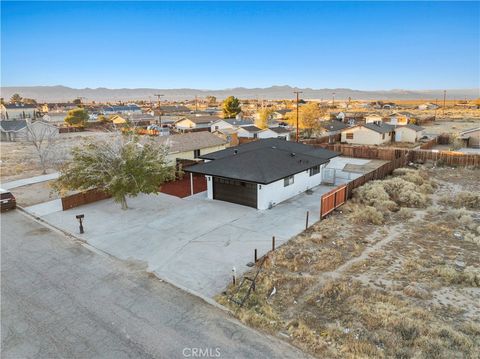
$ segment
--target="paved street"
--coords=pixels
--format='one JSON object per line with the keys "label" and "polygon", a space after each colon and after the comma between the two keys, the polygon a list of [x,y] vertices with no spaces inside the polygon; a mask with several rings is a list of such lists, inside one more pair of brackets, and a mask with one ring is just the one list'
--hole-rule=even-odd
{"label": "paved street", "polygon": [[196,349],[208,350],[209,357],[232,358],[300,358],[304,356],[300,351],[275,338],[268,337],[243,326],[223,312],[180,290],[149,276],[141,265],[112,259],[93,252],[76,242],[46,228],[17,211],[1,214],[1,322],[2,358],[174,358],[193,357]]}

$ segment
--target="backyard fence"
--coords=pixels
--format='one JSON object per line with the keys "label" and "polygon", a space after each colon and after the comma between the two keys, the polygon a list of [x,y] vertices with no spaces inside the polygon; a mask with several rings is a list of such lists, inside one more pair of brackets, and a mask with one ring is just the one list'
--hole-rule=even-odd
{"label": "backyard fence", "polygon": [[409,162],[420,163],[424,163],[427,161],[434,161],[440,164],[451,166],[459,166],[463,167],[470,166],[480,166],[480,155],[476,154],[468,154],[459,152],[430,150],[414,149],[389,148],[366,146],[356,146],[340,144],[328,144],[319,146],[340,153],[345,156],[357,158],[374,159],[393,161],[401,158],[405,164]]}
{"label": "backyard fence", "polygon": [[321,196],[321,203],[320,218],[323,219],[334,210],[342,205],[349,199],[352,197],[354,189],[372,180],[377,180],[382,179],[391,174],[397,168],[406,166],[406,160],[403,156],[395,159],[356,179],[347,183],[346,185],[342,185]]}

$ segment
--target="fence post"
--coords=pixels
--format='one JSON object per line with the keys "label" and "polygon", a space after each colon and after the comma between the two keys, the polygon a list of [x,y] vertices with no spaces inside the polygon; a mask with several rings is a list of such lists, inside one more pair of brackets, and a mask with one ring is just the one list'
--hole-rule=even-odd
{"label": "fence post", "polygon": [[309,211],[307,211],[306,214],[306,222],[305,229],[308,229],[309,219]]}
{"label": "fence post", "polygon": [[236,284],[236,268],[234,267],[232,267],[232,282],[235,287]]}
{"label": "fence post", "polygon": [[275,236],[272,236],[272,251],[276,250],[275,249]]}
{"label": "fence post", "polygon": [[257,249],[254,249],[254,263],[257,263]]}

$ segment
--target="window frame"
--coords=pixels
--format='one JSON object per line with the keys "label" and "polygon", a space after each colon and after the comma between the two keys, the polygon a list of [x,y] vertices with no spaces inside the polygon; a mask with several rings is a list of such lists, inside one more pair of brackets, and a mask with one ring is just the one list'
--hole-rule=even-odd
{"label": "window frame", "polygon": [[292,176],[288,176],[283,179],[284,181],[284,187],[287,187],[294,184],[295,181],[294,176],[295,175],[290,175]]}
{"label": "window frame", "polygon": [[316,175],[320,173],[321,169],[320,170],[320,165],[316,165],[318,166],[311,167],[309,170],[309,176],[311,177]]}

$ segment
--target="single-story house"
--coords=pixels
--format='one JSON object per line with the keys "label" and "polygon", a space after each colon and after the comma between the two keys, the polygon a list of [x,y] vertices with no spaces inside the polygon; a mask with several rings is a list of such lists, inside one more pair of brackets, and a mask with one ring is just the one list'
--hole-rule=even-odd
{"label": "single-story house", "polygon": [[398,142],[404,142],[415,143],[419,141],[423,136],[423,134],[424,128],[413,124],[406,124],[408,125],[398,126],[395,129],[395,141]]}
{"label": "single-story house", "polygon": [[232,129],[236,129],[240,127],[249,126],[253,125],[254,124],[250,121],[246,120],[230,119],[220,119],[212,123],[211,128],[211,132],[228,128]]}
{"label": "single-story house", "polygon": [[319,125],[321,129],[323,134],[330,136],[333,136],[339,134],[343,130],[348,129],[346,128],[350,127],[341,121],[336,120],[333,120],[329,121],[321,121]]}
{"label": "single-story house", "polygon": [[24,119],[28,118],[33,119],[35,118],[37,106],[32,104],[16,103],[12,104],[0,104],[0,114],[1,120],[13,120]]}
{"label": "single-story house", "polygon": [[30,122],[30,129],[27,128],[28,123],[26,122],[32,120],[26,119],[28,120],[4,120],[0,121],[1,141],[25,141],[29,140],[32,132],[37,135],[44,134],[49,137],[56,135],[59,133],[59,129],[55,126],[40,120]]}
{"label": "single-story house", "polygon": [[42,119],[43,121],[54,124],[63,124],[65,119],[67,116],[67,112],[50,112],[46,114],[42,117]]}
{"label": "single-story house", "polygon": [[430,103],[425,103],[418,106],[419,111],[420,110],[434,110],[439,108],[440,106],[436,105],[438,104]]}
{"label": "single-story house", "polygon": [[176,114],[187,114],[192,112],[193,111],[189,108],[183,105],[161,105],[159,110],[162,114],[163,115],[167,115],[167,114],[171,115]]}
{"label": "single-story house", "polygon": [[273,127],[264,129],[261,131],[257,133],[257,138],[261,139],[272,138],[277,138],[284,139],[288,141],[290,140],[291,131],[288,129],[284,127],[279,126],[277,127]]}
{"label": "single-story house", "polygon": [[478,128],[474,128],[460,132],[459,137],[461,139],[465,141],[465,145],[468,147],[473,148],[480,148],[480,127],[476,127]]}
{"label": "single-story house", "polygon": [[228,142],[228,146],[237,146],[239,143],[239,141],[236,128],[222,128],[224,129],[219,129],[212,132],[214,134],[220,137],[226,141]]}
{"label": "single-story house", "polygon": [[379,145],[392,142],[395,130],[395,126],[381,122],[376,122],[374,123],[369,123],[352,127],[342,131],[341,137],[341,141],[349,144],[368,145]]}
{"label": "single-story house", "polygon": [[415,118],[414,115],[408,112],[394,112],[388,116],[388,123],[394,125],[399,125],[397,126],[405,125],[409,124]]}
{"label": "single-story house", "polygon": [[119,105],[105,106],[100,109],[100,112],[104,114],[104,115],[119,114],[127,114],[138,113],[142,113],[142,110],[138,105],[134,104],[130,104],[126,105]]}
{"label": "single-story house", "polygon": [[175,164],[179,160],[193,160],[199,158],[204,155],[221,150],[226,148],[227,144],[227,141],[207,131],[201,131],[199,132],[191,132],[166,136],[155,137],[156,141],[169,147],[169,153],[167,157],[170,164]]}
{"label": "single-story house", "polygon": [[186,168],[186,172],[201,174],[205,175],[207,179],[207,195],[209,199],[226,201],[264,210],[306,191],[322,183],[323,169],[328,164],[330,159],[339,155],[335,152],[299,143],[273,138],[260,140],[201,156],[207,162]]}
{"label": "single-story house", "polygon": [[375,113],[371,113],[366,115],[365,116],[365,123],[372,123],[379,122],[383,121],[383,117],[379,114]]}
{"label": "single-story house", "polygon": [[287,109],[280,109],[278,110],[274,110],[276,111],[272,112],[270,116],[272,120],[284,120],[287,113],[291,112],[293,110]]}
{"label": "single-story house", "polygon": [[113,124],[118,125],[125,124],[127,123],[127,119],[119,115],[115,115],[110,119]]}
{"label": "single-story house", "polygon": [[175,123],[175,127],[180,131],[202,130],[210,130],[211,124],[221,119],[216,116],[207,115],[202,116],[191,116],[185,117],[181,119]]}
{"label": "single-story house", "polygon": [[253,125],[251,125],[247,126],[239,127],[237,131],[237,134],[239,138],[257,138],[260,131],[262,131],[263,130]]}

